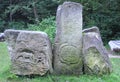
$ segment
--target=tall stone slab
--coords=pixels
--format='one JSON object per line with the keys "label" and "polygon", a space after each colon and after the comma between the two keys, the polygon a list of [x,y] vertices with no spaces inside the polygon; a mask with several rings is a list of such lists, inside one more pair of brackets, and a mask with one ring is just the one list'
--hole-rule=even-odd
{"label": "tall stone slab", "polygon": [[83,32],[83,54],[84,58],[83,56],[84,66],[84,72],[87,74],[101,75],[108,74],[112,72],[112,67],[109,59],[107,50],[106,49],[103,45],[103,44],[99,31],[100,30],[96,27],[91,27],[93,28],[85,29]]}
{"label": "tall stone slab", "polygon": [[54,68],[54,72],[57,74],[80,74],[84,73],[82,71],[83,66],[82,57],[82,8],[81,4],[73,2],[64,2],[63,4],[58,7],[57,12],[57,27],[55,39],[54,50],[54,63],[53,61]]}
{"label": "tall stone slab", "polygon": [[[9,39],[6,39],[9,45],[10,44],[12,43],[10,42],[14,40],[14,44],[12,48],[13,48],[11,55],[12,67],[11,65],[12,69],[12,73],[19,75],[32,75],[30,74],[44,75],[48,72],[52,72],[52,54],[51,45],[48,37],[46,33],[42,32],[30,31],[19,31],[14,30],[10,31],[6,31],[5,34],[10,34],[8,38]],[[16,33],[17,31],[17,35],[13,38],[13,36],[11,34]],[[10,39],[11,38],[12,38],[14,39]]]}

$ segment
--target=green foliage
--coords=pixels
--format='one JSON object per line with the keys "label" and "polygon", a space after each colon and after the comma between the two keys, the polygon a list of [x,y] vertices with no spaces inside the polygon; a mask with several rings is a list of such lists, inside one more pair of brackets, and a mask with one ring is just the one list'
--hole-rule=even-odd
{"label": "green foliage", "polygon": [[4,27],[5,21],[4,20],[0,19],[0,31],[2,31],[6,28]]}
{"label": "green foliage", "polygon": [[11,74],[7,76],[7,79],[11,80],[12,79],[18,79],[18,76],[14,74],[10,73]]}
{"label": "green foliage", "polygon": [[31,24],[28,24],[28,26],[27,30],[39,31],[43,31],[47,33],[52,42],[53,42],[53,40],[55,36],[55,26],[56,28],[55,22],[55,18],[56,17],[52,16],[50,17],[49,17],[45,19],[44,19],[37,25],[33,24],[35,25]]}
{"label": "green foliage", "polygon": [[[31,24],[35,24],[40,21],[44,18],[46,18],[52,15],[55,15],[58,3],[56,0],[3,0],[1,1],[0,2],[0,10],[1,8],[0,13],[1,11],[0,16],[0,32],[2,32],[7,28],[5,27],[10,28],[14,28],[14,27],[18,29],[19,28],[27,28],[27,23]],[[23,24],[21,27],[18,25]],[[15,27],[18,26],[20,27]]]}
{"label": "green foliage", "polygon": [[35,78],[30,78],[23,76],[24,77],[19,77],[15,75],[10,73],[10,63],[11,65],[10,61],[11,62],[9,57],[6,44],[2,42],[0,42],[0,67],[1,65],[0,72],[0,82],[119,82],[120,80],[120,62],[119,64],[120,60],[119,58],[115,58],[111,59],[111,60],[113,67],[113,71],[110,75],[98,76],[85,75],[73,76],[74,75],[70,76],[60,75],[61,76],[50,75],[42,76],[44,77],[38,76],[33,77]]}
{"label": "green foliage", "polygon": [[[2,0],[0,2],[0,32],[3,32],[5,29],[10,28],[19,29],[23,29],[28,27],[27,24],[30,26],[29,24],[37,24],[45,18],[47,18],[51,16],[55,16],[57,8],[58,5],[63,3],[65,1],[72,1],[80,3],[83,5],[83,28],[88,28],[92,26],[98,26],[100,30],[102,37],[103,40],[106,44],[109,40],[114,39],[120,39],[120,22],[119,24],[120,18],[120,0]],[[50,30],[46,30],[47,32],[48,34]],[[34,27],[37,25],[33,25]],[[41,25],[41,27],[45,27],[43,26]],[[49,19],[48,21],[50,22]],[[11,3],[9,2],[11,1]]]}
{"label": "green foliage", "polygon": [[12,29],[21,30],[25,28],[25,23],[21,21],[22,22],[9,22],[8,27],[9,25],[10,29]]}

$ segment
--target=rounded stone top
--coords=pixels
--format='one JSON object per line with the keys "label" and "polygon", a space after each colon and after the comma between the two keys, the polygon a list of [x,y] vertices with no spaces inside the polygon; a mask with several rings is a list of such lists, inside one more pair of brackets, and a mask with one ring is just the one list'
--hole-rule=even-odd
{"label": "rounded stone top", "polygon": [[75,5],[81,7],[81,10],[83,6],[79,3],[67,1],[63,3],[63,7],[65,5],[70,6]]}

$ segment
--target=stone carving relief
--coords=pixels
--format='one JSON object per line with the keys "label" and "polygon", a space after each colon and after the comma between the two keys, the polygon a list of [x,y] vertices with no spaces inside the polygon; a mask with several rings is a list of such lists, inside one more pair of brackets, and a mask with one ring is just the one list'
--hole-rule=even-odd
{"label": "stone carving relief", "polygon": [[[52,54],[51,45],[48,38],[47,34],[42,32],[26,31],[19,31],[19,33],[15,40],[14,45],[14,52],[10,55],[12,55],[11,61],[12,59],[12,71],[14,74],[23,75],[37,74],[42,75],[46,74],[48,72],[52,72]],[[9,30],[8,32],[10,32]],[[8,39],[10,40],[12,39]],[[7,41],[9,42],[11,41]]]}
{"label": "stone carving relief", "polygon": [[[82,30],[82,19],[82,5],[78,3],[72,2],[64,2],[63,4],[58,7],[57,12],[56,19],[57,17],[57,25],[55,39],[53,49],[52,51],[52,49],[50,41],[46,33],[43,32],[19,30],[7,30],[4,32],[6,41],[7,43],[10,56],[12,63],[11,68],[12,66],[12,73],[19,75],[44,75],[47,73],[61,74],[70,75],[72,74],[77,75],[84,74],[82,73],[89,74],[97,74],[95,75],[109,74],[112,70],[108,55],[107,50],[104,48],[99,29],[95,26],[91,28]],[[52,52],[53,50],[53,55],[52,56]]]}
{"label": "stone carving relief", "polygon": [[77,50],[76,46],[70,45],[69,45],[66,43],[65,43],[61,45],[59,51],[60,59],[61,63],[64,63],[68,65],[75,64],[79,62],[79,60],[80,56],[78,51]]}

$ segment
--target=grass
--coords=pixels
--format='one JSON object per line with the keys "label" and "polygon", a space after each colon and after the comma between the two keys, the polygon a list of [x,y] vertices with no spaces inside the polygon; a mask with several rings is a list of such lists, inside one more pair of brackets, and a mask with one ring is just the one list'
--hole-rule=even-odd
{"label": "grass", "polygon": [[67,76],[63,75],[59,76],[51,75],[41,76],[43,77],[39,76],[35,76],[34,78],[24,77],[19,77],[11,73],[10,72],[10,58],[8,54],[7,48],[5,43],[1,42],[0,43],[0,82],[120,82],[120,59],[118,58],[110,59],[112,63],[113,67],[113,71],[110,75],[98,76],[83,75],[75,76]]}

